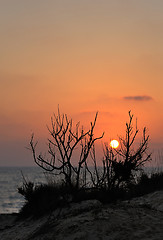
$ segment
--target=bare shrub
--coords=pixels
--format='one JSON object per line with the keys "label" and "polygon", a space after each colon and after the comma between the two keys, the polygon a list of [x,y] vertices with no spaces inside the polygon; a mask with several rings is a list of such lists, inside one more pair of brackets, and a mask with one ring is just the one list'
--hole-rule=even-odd
{"label": "bare shrub", "polygon": [[[69,119],[66,114],[61,114],[58,107],[58,114],[53,116],[51,119],[51,128],[47,127],[51,138],[48,139],[48,150],[49,158],[44,158],[42,154],[37,155],[36,150],[37,142],[34,142],[34,134],[31,138],[30,145],[35,163],[45,170],[48,171],[53,171],[55,170],[57,174],[64,176],[64,180],[66,185],[70,187],[78,189],[80,186],[80,180],[81,172],[82,168],[84,168],[88,158],[90,151],[92,147],[95,142],[103,137],[104,133],[99,137],[94,137],[94,131],[96,123],[98,113],[96,113],[94,121],[90,123],[90,129],[86,132],[82,126],[80,129],[80,125],[79,121],[74,127],[72,119]],[[78,147],[78,158],[74,166],[72,159],[73,154]]]}
{"label": "bare shrub", "polygon": [[119,187],[120,186],[129,184],[133,179],[134,181],[134,175],[137,171],[142,170],[143,165],[147,162],[151,160],[151,153],[149,154],[147,150],[148,150],[149,138],[146,127],[143,128],[143,134],[138,147],[135,146],[135,142],[138,135],[139,130],[137,127],[137,119],[136,122],[135,127],[134,129],[133,120],[133,116],[129,110],[129,122],[126,122],[126,132],[125,137],[119,137],[119,139],[120,147],[117,149],[113,149],[107,145],[104,146],[104,172],[106,172],[106,177],[107,185],[108,189],[115,188]]}

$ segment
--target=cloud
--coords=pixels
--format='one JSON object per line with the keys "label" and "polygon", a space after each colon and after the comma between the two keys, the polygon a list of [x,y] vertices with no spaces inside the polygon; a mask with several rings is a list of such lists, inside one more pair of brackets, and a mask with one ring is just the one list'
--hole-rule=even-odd
{"label": "cloud", "polygon": [[127,96],[123,97],[124,100],[128,100],[141,101],[150,101],[154,99],[150,96],[145,95],[141,96],[142,95],[137,95],[135,96]]}

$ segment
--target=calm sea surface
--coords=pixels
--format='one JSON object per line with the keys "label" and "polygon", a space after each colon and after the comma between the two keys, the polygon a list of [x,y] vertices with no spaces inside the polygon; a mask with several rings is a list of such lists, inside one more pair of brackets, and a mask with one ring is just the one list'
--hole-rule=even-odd
{"label": "calm sea surface", "polygon": [[41,169],[37,167],[0,167],[0,213],[17,213],[23,205],[25,201],[23,197],[18,193],[17,188],[21,186],[22,186],[23,180],[22,173],[26,180],[32,181],[36,183],[37,184],[42,183],[46,181],[46,179],[45,175]]}

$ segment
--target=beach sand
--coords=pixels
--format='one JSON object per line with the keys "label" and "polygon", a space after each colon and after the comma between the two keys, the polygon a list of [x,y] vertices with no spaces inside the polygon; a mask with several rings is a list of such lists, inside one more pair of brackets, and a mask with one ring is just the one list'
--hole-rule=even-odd
{"label": "beach sand", "polygon": [[102,205],[98,200],[92,200],[79,203],[74,203],[65,208],[56,210],[49,215],[36,219],[29,218],[21,220],[17,220],[17,216],[13,214],[4,214],[0,215],[0,240],[27,240],[31,239],[38,240],[52,240],[50,239],[59,240],[77,240],[81,239],[98,240],[139,240],[137,239],[146,240],[163,240],[163,191],[158,191],[138,198],[135,198],[129,201],[124,201],[114,204]]}

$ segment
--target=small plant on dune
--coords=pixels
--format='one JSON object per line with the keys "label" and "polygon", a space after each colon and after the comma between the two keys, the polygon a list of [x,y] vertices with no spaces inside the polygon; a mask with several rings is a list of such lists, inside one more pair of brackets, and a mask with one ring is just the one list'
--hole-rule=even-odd
{"label": "small plant on dune", "polygon": [[142,174],[138,177],[137,182],[130,185],[130,188],[127,195],[128,198],[142,196],[142,195],[150,193],[156,191],[163,190],[163,172],[156,172],[152,174],[151,175],[144,172],[142,172]]}
{"label": "small plant on dune", "polygon": [[34,183],[29,181],[28,183],[25,179],[25,181],[23,183],[22,187],[19,187],[18,189],[18,193],[19,193],[24,196],[25,200],[30,201],[30,200],[32,197],[32,195],[34,191]]}
{"label": "small plant on dune", "polygon": [[63,184],[54,184],[56,183],[50,184],[45,184],[35,185],[34,183],[30,182],[25,182],[27,183],[23,183],[23,186],[18,188],[18,192],[22,195],[23,195],[26,201],[20,212],[20,216],[33,216],[38,217],[45,214],[49,213],[54,210],[56,209],[67,205],[69,201],[69,197],[71,196],[72,192],[72,188],[70,189]]}

